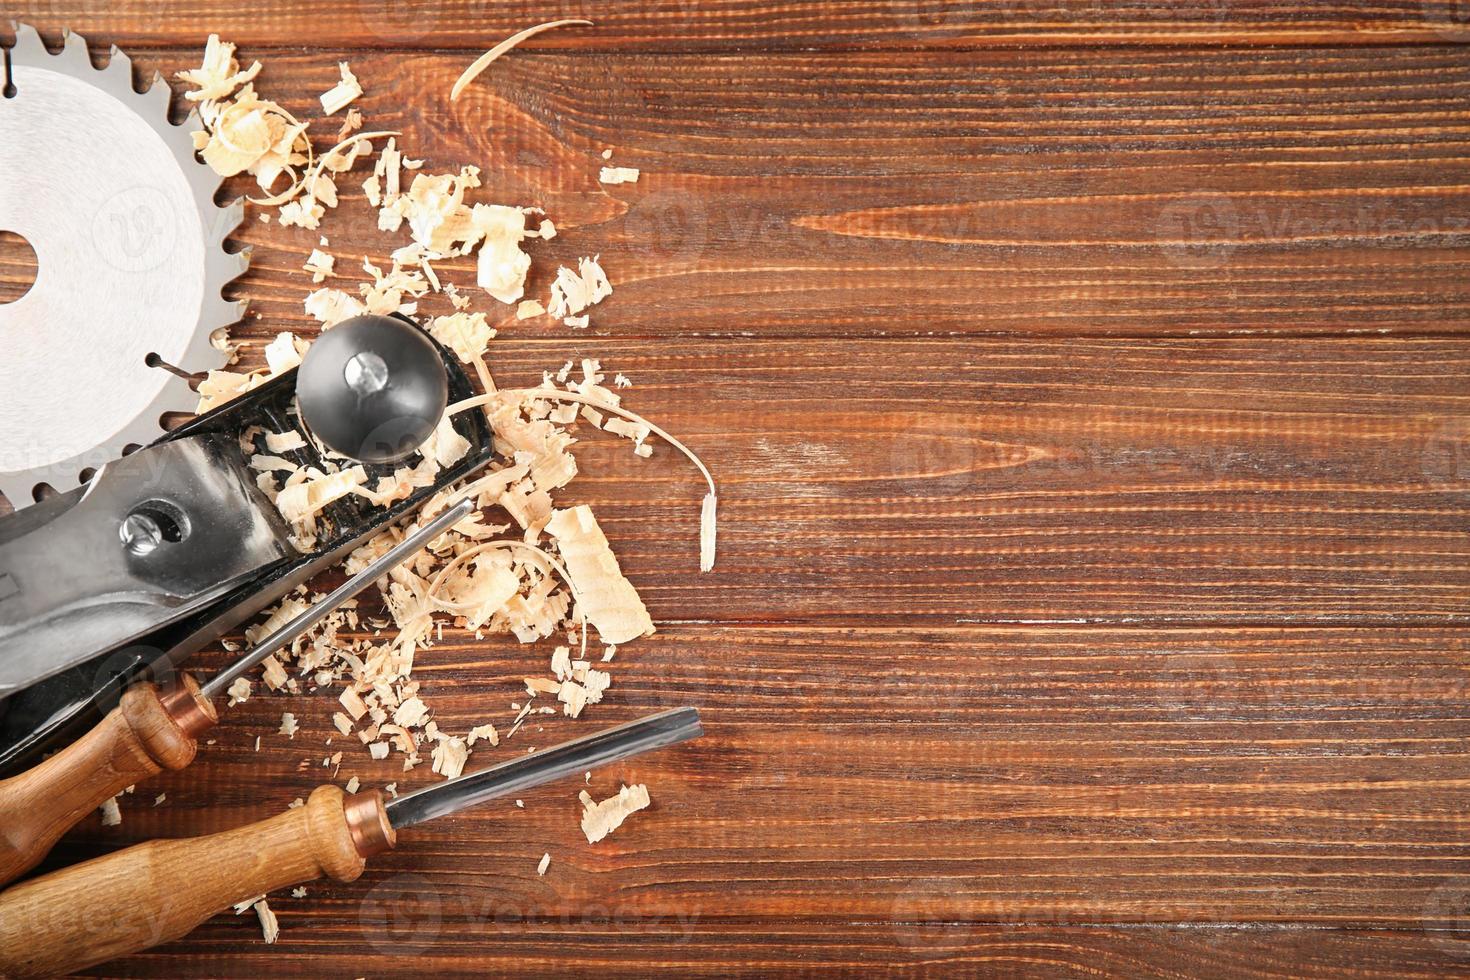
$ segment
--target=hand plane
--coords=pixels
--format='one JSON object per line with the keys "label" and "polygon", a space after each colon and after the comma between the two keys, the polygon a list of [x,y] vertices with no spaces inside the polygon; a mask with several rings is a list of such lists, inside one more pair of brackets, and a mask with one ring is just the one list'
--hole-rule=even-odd
{"label": "hand plane", "polygon": [[319,511],[315,536],[305,547],[264,492],[249,462],[263,433],[301,432],[303,446],[280,454],[295,464],[332,472],[343,466],[363,465],[370,485],[413,459],[440,422],[447,404],[476,394],[456,358],[405,317],[365,315],[330,328],[307,352],[300,366],[169,432],[152,444],[101,467],[88,483],[0,519],[0,774],[27,767],[97,722],[125,686],[142,675],[164,673],[318,573],[334,565],[383,527],[409,516],[439,490],[483,468],[492,459],[492,434],[481,412],[466,412],[451,421],[471,449],[403,499],[381,507],[359,494],[346,494]]}

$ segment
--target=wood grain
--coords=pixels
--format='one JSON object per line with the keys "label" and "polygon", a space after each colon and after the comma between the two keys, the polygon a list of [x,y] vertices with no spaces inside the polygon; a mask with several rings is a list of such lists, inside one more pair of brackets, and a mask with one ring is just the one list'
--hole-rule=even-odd
{"label": "wood grain", "polygon": [[[471,758],[471,768],[670,705],[698,704],[708,733],[702,741],[592,773],[589,790],[601,799],[622,783],[646,782],[655,804],[601,844],[588,846],[577,829],[579,782],[527,792],[522,810],[507,800],[403,832],[396,851],[377,858],[361,887],[314,887],[305,903],[280,896],[288,953],[345,951],[373,940],[361,931],[399,892],[408,905],[437,902],[443,930],[428,945],[446,958],[476,956],[475,930],[535,933],[537,924],[622,923],[632,935],[690,929],[689,942],[712,942],[739,923],[872,922],[873,941],[892,945],[988,921],[1013,927],[1247,921],[1331,927],[1386,925],[1410,931],[1459,927],[1470,895],[1465,840],[1470,783],[1465,777],[1467,641],[1462,631],[1325,629],[871,628],[718,627],[674,624],[618,653],[608,700],[577,721],[551,716]],[[89,831],[70,854],[152,836],[208,832],[274,812],[327,777],[332,693],[292,697],[262,695],[231,710],[190,774],[168,774],[124,802],[121,828]],[[415,668],[439,723],[455,731],[488,721],[507,729],[523,676],[544,673],[544,652],[499,639],[480,643],[446,636]],[[253,924],[224,920],[152,967],[166,974],[213,972],[208,950],[251,936]],[[437,777],[347,750],[336,780],[409,789]],[[276,725],[283,709],[303,720],[295,739],[268,734]],[[543,851],[553,855],[546,877],[533,873]],[[166,805],[149,807],[154,791],[167,791]]]}
{"label": "wood grain", "polygon": [[1431,340],[1030,341],[722,342],[713,347],[602,339],[570,343],[496,339],[491,364],[501,386],[533,384],[568,358],[594,355],[632,380],[625,403],[663,424],[702,454],[719,478],[722,527],[717,571],[694,575],[700,477],[664,446],[645,462],[622,440],[582,430],[582,473],[561,499],[589,503],[658,621],[995,621],[1463,623],[1470,608],[1470,543],[1463,534],[1470,502],[1470,395],[1465,348],[1459,341]]}
{"label": "wood grain", "polygon": [[[447,92],[467,61],[461,53],[241,51],[269,64],[259,87],[308,119],[319,114],[316,96],[334,83],[338,57],[349,58],[368,90],[360,102],[370,127],[405,130],[404,145],[439,169],[478,164],[487,182],[476,199],[544,207],[563,235],[535,246],[531,291],[544,299],[557,265],[600,253],[619,294],[592,313],[594,337],[886,336],[950,334],[1113,335],[1461,333],[1470,325],[1470,171],[1462,94],[1470,85],[1470,57],[1462,46],[1346,50],[1129,50],[933,52],[917,68],[912,53],[681,55],[515,53],[451,104]],[[302,262],[325,234],[350,290],[362,280],[362,258],[381,263],[405,238],[380,234],[361,194],[361,172],[341,181],[344,203],[316,232],[248,221],[238,237],[255,248],[253,269],[229,292],[278,329],[304,325]],[[605,147],[644,174],[637,184],[609,187],[596,181]],[[192,50],[139,56],[140,72],[191,67],[200,55]],[[471,261],[440,266],[510,326],[514,315],[474,289]],[[575,333],[543,317],[520,327],[556,337]],[[230,182],[227,195],[259,193],[249,179]],[[337,123],[316,127],[323,146],[331,142]]]}
{"label": "wood grain", "polygon": [[[154,685],[142,681],[124,692],[119,704],[91,731],[29,770],[0,782],[0,811],[6,814],[5,824],[0,829],[0,886],[38,864],[62,835],[110,799],[166,769],[182,769],[194,759],[198,744],[192,734],[178,724]],[[185,689],[205,718],[212,722],[216,716],[215,709],[186,674]]]}
{"label": "wood grain", "polygon": [[14,885],[0,895],[0,968],[7,978],[59,976],[185,936],[201,923],[236,904],[252,902],[262,894],[327,877],[347,883],[356,879],[365,867],[345,819],[343,790],[329,785],[315,789],[303,806],[217,835],[184,840],[152,841]]}
{"label": "wood grain", "polygon": [[756,5],[740,0],[640,0],[634,3],[602,4],[587,0],[550,5],[522,0],[489,3],[484,0],[406,3],[393,0],[329,0],[306,7],[284,0],[268,0],[247,10],[218,0],[190,0],[161,4],[124,0],[103,7],[81,0],[20,4],[19,17],[42,27],[108,34],[133,47],[172,45],[216,31],[240,43],[296,47],[303,44],[393,48],[486,48],[522,28],[551,19],[578,17],[594,20],[597,28],[553,34],[531,42],[536,47],[583,51],[607,50],[732,52],[793,49],[835,51],[875,47],[897,48],[1067,45],[1374,44],[1470,38],[1463,6],[1453,0],[1359,0],[1331,5],[1260,0],[1063,0],[987,0],[971,3],[942,0],[794,0]]}
{"label": "wood grain", "polygon": [[[323,962],[341,962],[348,972],[371,977],[419,974],[454,977],[521,976],[563,971],[582,976],[611,968],[641,976],[750,978],[881,973],[896,976],[996,976],[1047,979],[1107,976],[1141,978],[1289,976],[1326,979],[1400,977],[1434,978],[1462,974],[1466,960],[1462,942],[1446,933],[1350,932],[1229,926],[1207,929],[1040,926],[1026,928],[946,922],[891,929],[888,923],[852,922],[729,923],[704,921],[689,935],[676,923],[655,924],[501,919],[487,925],[440,918],[430,943],[416,943],[414,937],[427,934],[433,906],[412,904],[388,932],[333,928],[332,921],[351,920],[351,907],[326,922],[306,912],[292,936],[290,913],[277,947],[242,947],[223,918],[196,936],[197,954],[187,962],[205,976],[251,980],[262,975],[309,975]],[[179,969],[181,958],[167,952],[129,959],[124,966],[132,975],[151,975]],[[313,942],[299,935],[308,930],[330,929]],[[94,975],[118,976],[117,968]]]}

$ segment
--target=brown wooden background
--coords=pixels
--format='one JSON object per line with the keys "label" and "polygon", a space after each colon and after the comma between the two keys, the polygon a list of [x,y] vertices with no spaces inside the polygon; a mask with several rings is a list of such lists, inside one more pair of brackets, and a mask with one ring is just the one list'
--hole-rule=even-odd
{"label": "brown wooden background", "polygon": [[[696,478],[666,449],[641,463],[620,443],[589,437],[569,500],[591,501],[661,629],[619,656],[611,695],[581,722],[550,720],[523,747],[674,704],[701,705],[709,736],[696,746],[595,774],[596,795],[646,779],[656,804],[595,848],[579,838],[574,786],[416,829],[360,881],[276,899],[282,941],[266,948],[253,921],[220,917],[189,938],[96,972],[180,977],[610,973],[726,976],[858,972],[1055,976],[1438,975],[1470,972],[1470,708],[1470,48],[1470,8],[1436,0],[1319,4],[1248,0],[1041,0],[838,2],[437,3],[10,0],[5,13],[127,49],[146,72],[192,66],[212,30],[266,63],[261,91],[307,113],[346,58],[363,81],[370,128],[396,128],[431,167],[482,166],[486,200],[544,205],[564,234],[536,252],[533,289],[542,294],[555,261],[600,251],[617,289],[586,332],[506,320],[492,360],[502,383],[528,383],[569,356],[596,356],[634,380],[630,403],[698,447],[722,483],[721,561],[714,574],[695,575]],[[273,812],[320,781],[331,703],[262,696],[232,714],[196,767],[125,802],[122,828],[85,827],[63,854],[68,860],[151,836],[216,829]],[[542,651],[454,638],[419,660],[429,699],[447,728],[503,720]],[[230,292],[249,301],[247,364],[277,329],[305,330],[302,262],[317,234],[250,221],[240,230],[255,266]],[[500,61],[454,105],[448,87],[472,56],[523,25],[581,14],[599,26],[549,33]],[[386,252],[355,187],[323,227],[342,268]],[[600,150],[645,174],[632,186],[599,186]],[[381,785],[398,769],[350,754],[341,774]],[[284,709],[304,720],[294,743],[272,734]]]}

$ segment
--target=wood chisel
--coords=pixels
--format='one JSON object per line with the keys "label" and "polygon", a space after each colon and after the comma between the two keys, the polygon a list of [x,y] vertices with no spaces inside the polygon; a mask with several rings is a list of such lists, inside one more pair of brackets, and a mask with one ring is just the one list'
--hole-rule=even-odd
{"label": "wood chisel", "polygon": [[164,688],[149,682],[136,682],[124,692],[120,702],[99,725],[71,745],[30,770],[0,782],[0,886],[36,866],[65,832],[111,797],[165,769],[180,770],[194,760],[199,736],[219,720],[215,702],[232,684],[277,651],[285,648],[340,606],[471,513],[474,503],[465,500],[435,517],[326,596],[269,635],[202,687],[188,674],[177,674]]}
{"label": "wood chisel", "polygon": [[208,918],[238,903],[272,891],[328,876],[339,881],[353,881],[363,872],[367,858],[396,846],[398,830],[487,801],[701,735],[698,710],[687,707],[671,710],[428,787],[385,803],[377,789],[348,795],[334,785],[321,786],[312,792],[305,806],[235,830],[189,839],[151,841],[11,887],[0,896],[0,976],[25,977],[68,973],[184,936]]}

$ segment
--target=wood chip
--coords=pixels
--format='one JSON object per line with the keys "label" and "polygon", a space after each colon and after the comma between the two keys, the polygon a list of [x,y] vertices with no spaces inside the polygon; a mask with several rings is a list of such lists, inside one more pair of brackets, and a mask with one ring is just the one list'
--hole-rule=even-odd
{"label": "wood chip", "polygon": [[279,925],[276,915],[269,907],[266,899],[263,898],[253,904],[253,908],[256,913],[261,926],[265,944],[275,944],[279,935]]}
{"label": "wood chip", "polygon": [[104,801],[100,808],[102,827],[119,826],[122,820],[119,803],[120,795]]}
{"label": "wood chip", "polygon": [[312,281],[319,284],[334,273],[335,257],[318,249],[314,249],[311,253],[303,267],[305,271],[312,273]]}
{"label": "wood chip", "polygon": [[581,827],[589,843],[596,843],[621,826],[628,816],[649,806],[650,799],[646,785],[637,783],[631,787],[623,785],[618,794],[598,803],[584,790],[578,795],[584,808],[581,820]]}
{"label": "wood chip", "polygon": [[537,872],[538,876],[544,876],[549,866],[551,859],[549,852],[548,853],[544,853],[537,867]]}
{"label": "wood chip", "polygon": [[639,179],[640,173],[639,169],[626,167],[602,167],[599,176],[599,181],[604,184],[613,185],[628,183],[635,183]]}
{"label": "wood chip", "polygon": [[251,683],[246,677],[239,677],[227,689],[228,701],[227,706],[233,706],[248,700],[251,695],[252,687]]}
{"label": "wood chip", "polygon": [[321,95],[320,100],[324,114],[333,115],[345,108],[364,92],[358,80],[351,70],[347,62],[339,62],[340,80],[333,88]]}

